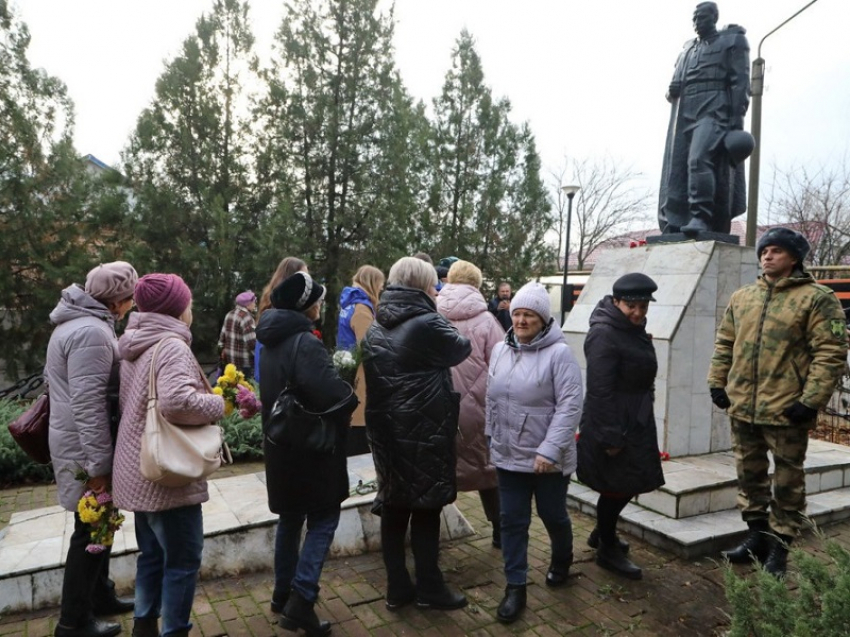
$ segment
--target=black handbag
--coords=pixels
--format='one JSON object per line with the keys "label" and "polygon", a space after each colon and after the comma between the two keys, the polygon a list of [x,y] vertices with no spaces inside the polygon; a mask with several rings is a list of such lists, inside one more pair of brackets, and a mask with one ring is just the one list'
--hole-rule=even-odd
{"label": "black handbag", "polygon": [[[336,446],[339,421],[340,416],[350,414],[359,402],[353,388],[347,383],[350,392],[346,397],[330,408],[322,412],[312,411],[299,399],[294,388],[288,383],[278,396],[270,411],[266,425],[265,438],[274,445],[289,446],[304,451],[327,454],[333,452]],[[303,335],[299,335],[292,360],[297,360],[297,349]]]}

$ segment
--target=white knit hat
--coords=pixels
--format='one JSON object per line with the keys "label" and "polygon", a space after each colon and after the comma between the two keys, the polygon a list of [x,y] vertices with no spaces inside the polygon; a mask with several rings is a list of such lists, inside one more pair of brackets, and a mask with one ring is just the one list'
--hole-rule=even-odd
{"label": "white knit hat", "polygon": [[537,282],[531,282],[524,285],[515,295],[510,305],[510,310],[512,314],[516,309],[526,309],[536,312],[543,320],[544,324],[548,324],[551,317],[550,301],[548,292],[545,286]]}

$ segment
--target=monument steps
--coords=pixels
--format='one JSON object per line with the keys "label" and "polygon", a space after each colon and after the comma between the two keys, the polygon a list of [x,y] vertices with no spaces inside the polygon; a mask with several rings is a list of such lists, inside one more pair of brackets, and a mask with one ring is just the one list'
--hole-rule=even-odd
{"label": "monument steps", "polygon": [[[672,459],[662,463],[666,484],[658,490],[639,496],[621,514],[620,528],[627,533],[643,539],[649,543],[684,558],[693,558],[706,555],[718,555],[720,550],[730,547],[747,529],[736,506],[737,482],[732,452],[727,451]],[[850,518],[850,454],[845,446],[811,439],[805,465],[808,509],[808,515],[815,524],[821,525]],[[598,493],[574,481],[568,495],[569,505],[585,513],[595,514]]]}

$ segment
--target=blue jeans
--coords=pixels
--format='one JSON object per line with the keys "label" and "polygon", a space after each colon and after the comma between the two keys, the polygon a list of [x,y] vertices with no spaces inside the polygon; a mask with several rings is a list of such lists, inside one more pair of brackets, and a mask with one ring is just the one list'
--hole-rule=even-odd
{"label": "blue jeans", "polygon": [[[297,591],[302,598],[314,604],[318,597],[320,576],[340,518],[340,506],[337,506],[306,514],[300,513],[285,513],[280,515],[276,535],[274,563],[275,577],[275,597],[286,596],[291,589]],[[307,531],[301,547],[301,534],[306,519]]]}
{"label": "blue jeans", "polygon": [[550,537],[553,564],[568,565],[572,563],[573,553],[572,549],[573,539],[571,523],[566,507],[566,497],[570,477],[558,473],[536,474],[515,472],[497,469],[501,511],[502,552],[505,565],[506,584],[517,585],[526,585],[528,562],[527,555],[531,517],[531,500],[534,495],[538,513]]}
{"label": "blue jeans", "polygon": [[191,629],[190,617],[198,573],[201,565],[203,542],[203,522],[201,505],[197,504],[159,512],[135,512],[135,533],[140,552],[137,562],[135,601],[135,618],[162,617],[161,636],[166,637],[177,632]]}

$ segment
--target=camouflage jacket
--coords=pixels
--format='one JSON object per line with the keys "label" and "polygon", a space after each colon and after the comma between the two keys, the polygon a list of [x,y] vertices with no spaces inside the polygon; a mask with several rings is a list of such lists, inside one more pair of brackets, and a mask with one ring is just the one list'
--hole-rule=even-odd
{"label": "camouflage jacket", "polygon": [[731,402],[728,414],[733,418],[757,425],[791,425],[782,412],[796,401],[817,410],[827,404],[846,365],[847,343],[844,313],[832,290],[816,283],[809,273],[797,272],[772,284],[761,277],[753,284],[743,287],[734,293],[718,330],[708,380],[709,388],[725,388]]}

